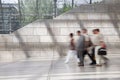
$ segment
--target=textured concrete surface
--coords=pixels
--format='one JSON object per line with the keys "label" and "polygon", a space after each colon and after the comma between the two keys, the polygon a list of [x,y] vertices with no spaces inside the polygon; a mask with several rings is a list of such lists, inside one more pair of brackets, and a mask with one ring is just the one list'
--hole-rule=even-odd
{"label": "textured concrete surface", "polygon": [[110,4],[110,3],[113,4],[120,3],[120,0],[103,0],[105,3]]}

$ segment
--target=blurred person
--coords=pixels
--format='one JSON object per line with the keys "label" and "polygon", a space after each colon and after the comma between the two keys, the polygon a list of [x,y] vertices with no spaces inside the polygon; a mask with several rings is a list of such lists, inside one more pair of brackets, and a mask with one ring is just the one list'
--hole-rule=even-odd
{"label": "blurred person", "polygon": [[83,54],[83,58],[84,60],[85,55],[89,55],[88,56],[92,62],[92,63],[89,64],[92,65],[96,64],[96,59],[95,61],[94,55],[90,55],[89,50],[88,52],[88,47],[89,49],[92,45],[91,39],[89,35],[88,36],[88,32],[87,29],[82,29],[82,34],[85,38],[85,49]]}
{"label": "blurred person", "polygon": [[65,62],[66,63],[68,63],[71,57],[76,57],[74,58],[78,61],[76,62],[79,62],[79,59],[77,57],[77,51],[75,49],[75,42],[73,33],[70,33],[69,38],[70,36],[70,46],[69,44],[70,49],[67,54],[67,56]]}
{"label": "blurred person", "polygon": [[83,35],[82,36],[80,31],[77,31],[78,38],[76,42],[76,45],[77,55],[80,61],[78,64],[78,66],[84,66],[84,59],[83,54],[84,56],[83,52],[84,54],[85,44],[85,38]]}
{"label": "blurred person", "polygon": [[102,66],[102,62],[101,62],[103,59],[104,63],[106,63],[108,59],[103,55],[98,55],[98,52],[100,48],[106,48],[106,45],[105,44],[103,35],[101,34],[99,29],[94,29],[93,32],[94,35],[92,40],[94,47],[95,56],[96,60],[96,66]]}

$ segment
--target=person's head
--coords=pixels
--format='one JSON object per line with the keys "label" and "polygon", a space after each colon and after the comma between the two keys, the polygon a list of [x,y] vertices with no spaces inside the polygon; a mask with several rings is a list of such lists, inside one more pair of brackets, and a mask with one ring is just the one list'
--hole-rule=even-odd
{"label": "person's head", "polygon": [[70,38],[73,38],[74,34],[72,33],[69,34]]}
{"label": "person's head", "polygon": [[87,29],[82,29],[82,33],[84,34],[87,33]]}
{"label": "person's head", "polygon": [[77,34],[79,37],[81,34],[81,33],[78,29]]}
{"label": "person's head", "polygon": [[99,34],[100,30],[98,29],[94,29],[93,32],[93,34]]}

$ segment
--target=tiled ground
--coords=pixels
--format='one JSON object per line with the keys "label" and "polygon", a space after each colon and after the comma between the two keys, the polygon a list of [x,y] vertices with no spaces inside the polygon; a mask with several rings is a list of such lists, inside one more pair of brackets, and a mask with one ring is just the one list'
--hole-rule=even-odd
{"label": "tiled ground", "polygon": [[85,65],[84,67],[78,67],[76,61],[74,60],[70,60],[72,61],[68,64],[65,64],[64,61],[65,59],[63,58],[51,60],[40,60],[39,58],[35,59],[31,59],[23,61],[10,63],[1,63],[0,66],[0,80],[120,80],[120,54],[116,54],[112,55],[109,54],[108,56],[110,60],[108,64],[101,67],[92,66],[88,65],[90,62],[88,58],[86,56]]}

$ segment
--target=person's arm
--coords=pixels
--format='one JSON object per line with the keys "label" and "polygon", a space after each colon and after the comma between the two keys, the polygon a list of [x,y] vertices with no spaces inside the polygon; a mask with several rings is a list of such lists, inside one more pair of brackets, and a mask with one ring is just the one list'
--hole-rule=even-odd
{"label": "person's arm", "polygon": [[75,43],[73,38],[71,41],[72,50],[76,49],[75,48]]}
{"label": "person's arm", "polygon": [[106,48],[106,45],[104,41],[104,36],[101,34],[99,38],[100,40],[100,45],[102,48]]}

